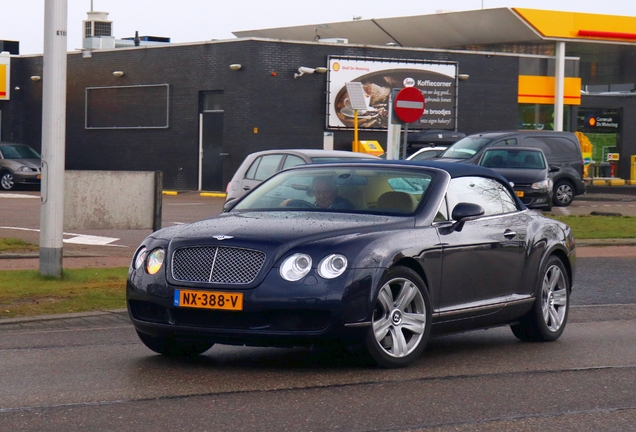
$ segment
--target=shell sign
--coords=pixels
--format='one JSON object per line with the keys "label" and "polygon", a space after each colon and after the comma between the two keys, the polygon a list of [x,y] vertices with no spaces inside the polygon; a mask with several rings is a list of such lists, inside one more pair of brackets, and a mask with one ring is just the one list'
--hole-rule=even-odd
{"label": "shell sign", "polygon": [[0,56],[0,100],[10,100],[10,56],[6,53],[1,53]]}

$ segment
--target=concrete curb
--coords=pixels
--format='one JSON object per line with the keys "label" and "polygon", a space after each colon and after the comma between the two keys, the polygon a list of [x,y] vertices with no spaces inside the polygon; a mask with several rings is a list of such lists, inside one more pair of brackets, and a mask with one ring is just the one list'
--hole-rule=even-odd
{"label": "concrete curb", "polygon": [[62,314],[46,315],[42,315],[31,317],[5,318],[0,319],[0,329],[2,325],[18,324],[28,322],[47,321],[62,320],[66,319],[81,318],[93,317],[116,314],[117,315],[127,315],[127,309],[115,309],[115,310],[84,312]]}

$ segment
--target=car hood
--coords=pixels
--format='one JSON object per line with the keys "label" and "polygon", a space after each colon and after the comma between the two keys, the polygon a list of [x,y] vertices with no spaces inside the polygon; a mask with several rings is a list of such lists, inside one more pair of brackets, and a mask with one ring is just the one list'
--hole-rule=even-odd
{"label": "car hood", "polygon": [[530,184],[547,179],[547,170],[543,169],[524,169],[502,168],[491,168],[492,170],[497,172],[507,179],[509,181],[514,183],[515,185],[520,184]]}
{"label": "car hood", "polygon": [[[348,239],[353,241],[363,234],[375,235],[378,230],[385,231],[415,226],[413,217],[393,217],[389,216],[297,211],[277,212],[233,212],[222,214],[216,217],[190,224],[167,228],[151,234],[150,238],[167,241],[168,257],[172,257],[176,250],[184,248],[216,247],[234,251],[241,256],[245,250],[263,252],[265,259],[263,265],[264,269],[254,281],[245,287],[249,288],[257,285],[272,267],[276,266],[280,259],[293,248],[300,247],[304,253],[317,253],[336,245],[341,252]],[[146,244],[151,247],[152,241]]]}
{"label": "car hood", "polygon": [[[181,226],[166,233],[175,241],[182,241],[189,242],[194,240],[200,243],[208,241],[230,243],[266,242],[272,244],[290,244],[303,243],[358,232],[374,231],[378,225],[400,227],[413,224],[413,218],[383,216],[379,215],[355,215],[338,213],[293,211],[283,212],[234,212],[222,214],[216,217]],[[222,240],[218,240],[218,236],[231,236]]]}
{"label": "car hood", "polygon": [[41,159],[28,159],[4,159],[0,161],[5,166],[10,166],[16,168],[16,169],[21,166],[26,166],[31,168],[38,169],[41,167]]}

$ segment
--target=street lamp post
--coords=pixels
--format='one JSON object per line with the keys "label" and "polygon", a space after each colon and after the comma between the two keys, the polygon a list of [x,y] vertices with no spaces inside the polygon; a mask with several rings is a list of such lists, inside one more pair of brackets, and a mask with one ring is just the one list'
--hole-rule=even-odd
{"label": "street lamp post", "polygon": [[66,57],[67,43],[67,0],[45,0],[43,90],[42,147],[42,171],[40,233],[40,274],[47,276],[61,277],[62,270],[64,186],[65,152],[66,94],[67,61]]}

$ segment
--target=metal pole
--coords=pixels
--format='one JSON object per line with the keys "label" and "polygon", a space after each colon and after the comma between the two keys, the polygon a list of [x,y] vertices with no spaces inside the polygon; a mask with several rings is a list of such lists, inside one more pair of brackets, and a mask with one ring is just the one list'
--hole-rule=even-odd
{"label": "metal pole", "polygon": [[404,126],[403,144],[402,151],[402,155],[401,159],[405,160],[407,156],[407,148],[408,142],[407,144],[408,134],[408,123],[405,123]]}
{"label": "metal pole", "polygon": [[554,131],[563,131],[564,93],[565,56],[565,42],[556,42],[555,81],[555,89],[554,112]]}
{"label": "metal pole", "polygon": [[63,217],[64,195],[66,99],[66,88],[67,66],[66,52],[67,46],[67,0],[45,0],[44,44],[42,146],[42,169],[40,235],[40,274],[47,276],[61,277],[63,252]]}
{"label": "metal pole", "polygon": [[359,152],[358,130],[358,110],[354,108],[354,139],[352,147],[352,151],[355,152]]}

